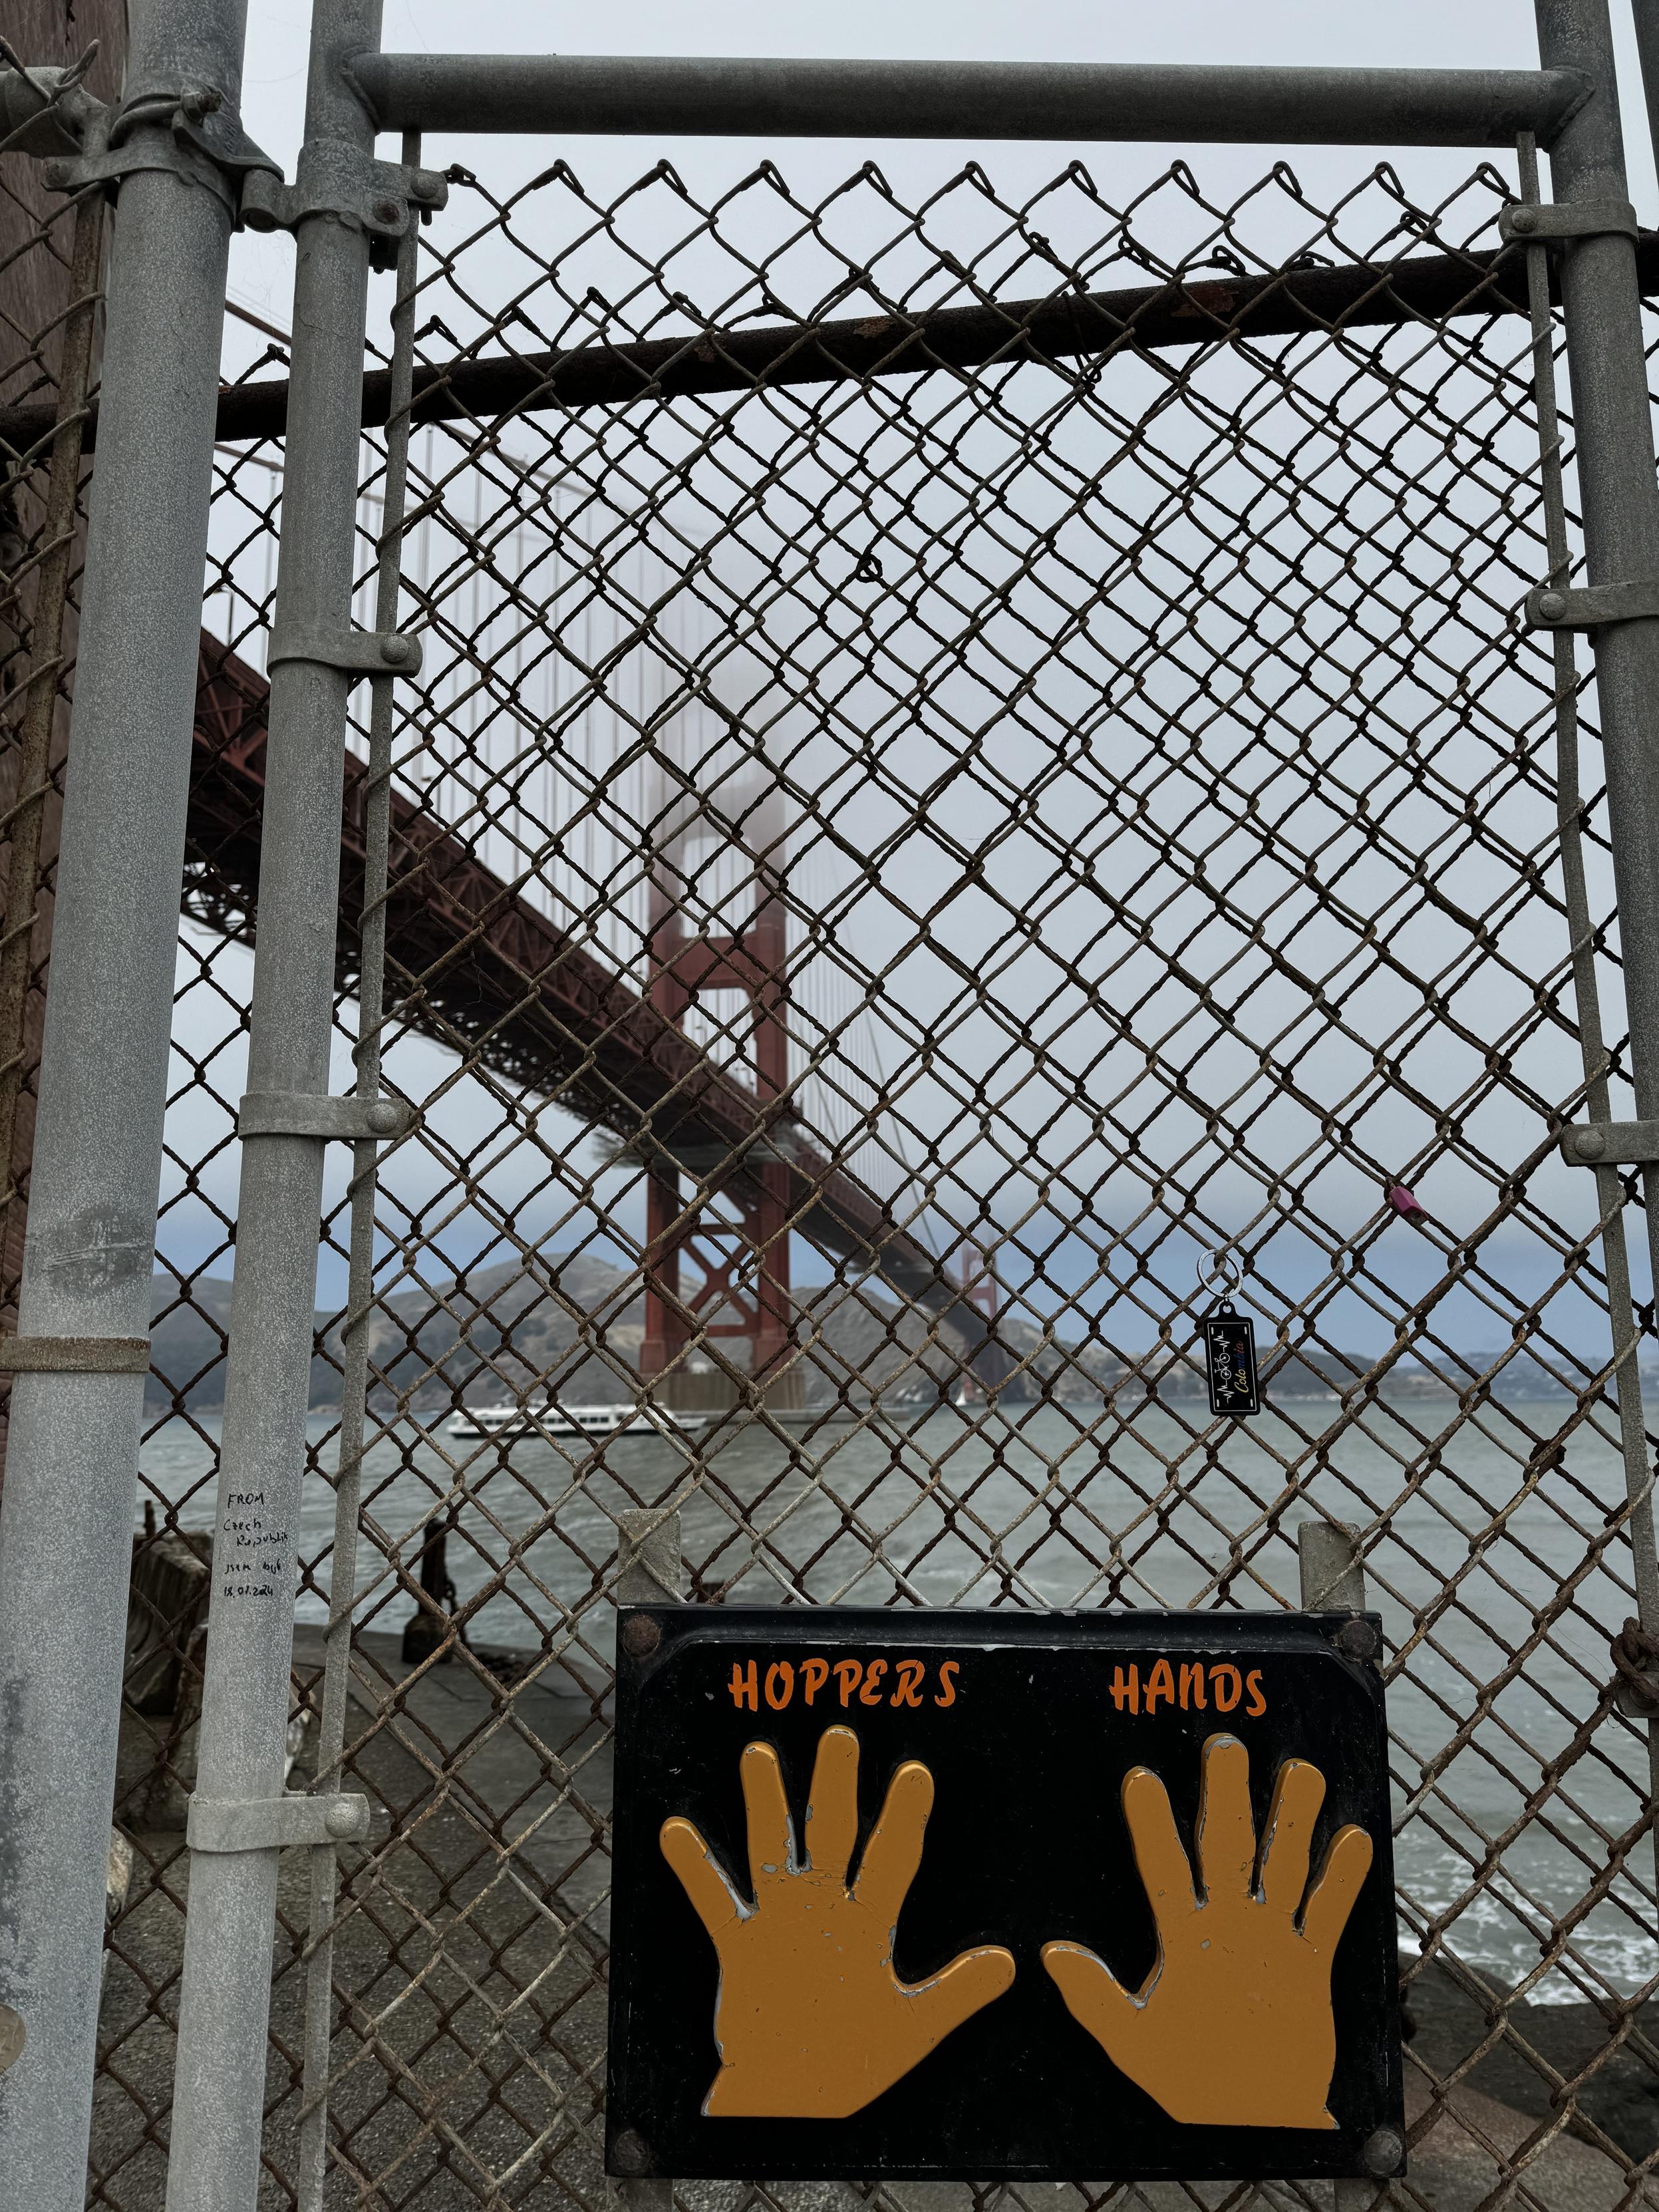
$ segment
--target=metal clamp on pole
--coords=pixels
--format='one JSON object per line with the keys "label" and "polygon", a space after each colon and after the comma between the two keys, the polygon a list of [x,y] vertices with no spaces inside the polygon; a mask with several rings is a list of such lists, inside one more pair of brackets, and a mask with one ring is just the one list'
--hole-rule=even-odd
{"label": "metal clamp on pole", "polygon": [[1659,1636],[1644,1629],[1639,1620],[1630,1617],[1619,1634],[1611,1639],[1610,1654],[1615,1664],[1614,1708],[1626,1717],[1653,1723],[1659,1722]]}
{"label": "metal clamp on pole", "polygon": [[293,186],[259,171],[246,179],[240,204],[240,220],[251,231],[294,230],[306,217],[325,213],[368,236],[373,267],[389,270],[414,213],[427,216],[447,204],[448,182],[441,173],[381,161],[337,140],[308,143],[301,152]]}
{"label": "metal clamp on pole", "polygon": [[413,1129],[418,1118],[415,1108],[390,1098],[269,1092],[245,1094],[239,1104],[237,1133],[243,1140],[258,1137],[283,1136],[354,1143],[397,1138]]}
{"label": "metal clamp on pole", "polygon": [[1556,243],[1593,236],[1625,234],[1634,240],[1640,235],[1636,212],[1631,203],[1619,199],[1595,199],[1571,204],[1526,204],[1506,206],[1500,211],[1498,223],[1500,239],[1505,243]]}
{"label": "metal clamp on pole", "polygon": [[1540,630],[1594,630],[1612,624],[1659,617],[1659,581],[1610,584],[1573,589],[1540,585],[1529,592],[1523,605],[1527,628]]}
{"label": "metal clamp on pole", "polygon": [[1565,1164],[1594,1167],[1659,1163],[1659,1120],[1569,1127],[1560,1139],[1560,1154]]}
{"label": "metal clamp on pole", "polygon": [[40,173],[48,189],[72,194],[97,183],[112,190],[128,175],[144,171],[162,171],[209,188],[234,216],[251,176],[280,176],[279,166],[242,129],[239,120],[223,112],[221,94],[210,88],[181,84],[177,89],[142,94],[112,114],[102,109],[87,119],[80,155],[46,161]]}
{"label": "metal clamp on pole", "polygon": [[418,674],[424,656],[420,637],[407,632],[336,629],[321,625],[291,623],[274,635],[268,655],[268,667],[274,668],[283,661],[308,661],[338,670],[356,678]]}
{"label": "metal clamp on pole", "polygon": [[370,1808],[366,1796],[356,1793],[333,1795],[288,1794],[277,1798],[238,1802],[205,1800],[193,1795],[188,1803],[186,1839],[191,1851],[224,1854],[367,1841],[370,1832]]}
{"label": "metal clamp on pole", "polygon": [[143,1337],[14,1337],[0,1339],[0,1373],[148,1374],[151,1360],[151,1341]]}

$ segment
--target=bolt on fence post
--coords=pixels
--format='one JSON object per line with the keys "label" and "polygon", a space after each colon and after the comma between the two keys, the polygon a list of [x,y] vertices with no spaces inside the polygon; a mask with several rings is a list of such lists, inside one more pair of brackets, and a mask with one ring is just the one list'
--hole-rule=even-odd
{"label": "bolt on fence post", "polygon": [[[19,1332],[26,1339],[144,1340],[148,1334],[225,289],[233,195],[162,166],[131,172],[120,184],[109,264],[100,410],[103,434],[92,499]],[[6,2202],[34,2212],[79,2212],[83,2206],[143,1379],[112,1349],[105,1370],[19,1372],[12,1396],[0,1558],[0,1999],[21,2021],[21,2047],[0,2089],[0,2172]],[[136,15],[126,94],[208,88],[231,118],[239,107],[246,0],[155,0]],[[174,144],[167,110],[158,103],[130,142],[164,161]]]}
{"label": "bolt on fence post", "polygon": [[[1567,242],[1561,260],[1561,292],[1588,582],[1659,581],[1659,493],[1633,239],[1626,234],[1601,231]],[[1659,1118],[1659,617],[1607,622],[1593,633],[1596,691],[1605,757],[1607,805],[1637,1115]],[[1608,0],[1536,0],[1539,46],[1544,64],[1583,71],[1595,88],[1549,149],[1553,191],[1559,204],[1628,200]],[[1632,1499],[1632,1575],[1640,1626],[1659,1635],[1659,1564],[1653,1544],[1651,1459],[1645,1492]],[[1644,1167],[1646,1231],[1659,1280],[1659,1168]],[[1649,1729],[1650,1784],[1659,1793],[1659,1723]]]}
{"label": "bolt on fence post", "polygon": [[[329,1087],[349,672],[299,651],[350,627],[369,242],[359,217],[328,206],[374,147],[374,122],[340,72],[339,57],[379,45],[380,0],[320,0],[313,15],[301,179],[325,204],[297,223],[292,384],[271,671],[259,910],[247,1075],[248,1091],[318,1096]],[[197,1798],[237,1802],[279,1797],[289,1703],[297,1521],[305,1449],[325,1148],[321,1138],[278,1133],[244,1140]],[[167,2202],[169,2212],[246,2212],[258,2193],[278,1851],[192,1851]],[[299,649],[283,657],[285,632]]]}

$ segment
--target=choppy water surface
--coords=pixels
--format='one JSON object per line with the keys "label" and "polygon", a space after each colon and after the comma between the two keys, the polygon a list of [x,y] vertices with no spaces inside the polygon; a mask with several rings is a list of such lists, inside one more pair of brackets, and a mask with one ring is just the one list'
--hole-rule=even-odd
{"label": "choppy water surface", "polygon": [[[1631,1609],[1623,1547],[1595,1559],[1623,1492],[1620,1462],[1605,1438],[1577,1431],[1554,1466],[1540,1450],[1569,1410],[1560,1403],[1494,1407],[1433,1446],[1446,1412],[1424,1405],[1379,1409],[1316,1453],[1309,1442],[1335,1410],[1314,1406],[1197,1437],[1178,1413],[1140,1408],[1128,1432],[1088,1434],[1063,1412],[959,1414],[796,1431],[791,1442],[754,1426],[710,1449],[701,1466],[659,1439],[462,1443],[409,1427],[378,1443],[365,1467],[360,1619],[395,1632],[412,1608],[386,1569],[387,1551],[413,1566],[423,1525],[440,1499],[463,1498],[447,1560],[464,1602],[494,1585],[470,1628],[475,1642],[539,1647],[550,1632],[575,1675],[596,1680],[611,1648],[612,1619],[601,1591],[618,1510],[681,1498],[685,1549],[702,1592],[749,1604],[776,1601],[787,1571],[817,1602],[1271,1607],[1297,1599],[1294,1529],[1311,1502],[1341,1520],[1389,1525],[1369,1561],[1371,1599],[1404,1665],[1390,1688],[1403,1947],[1415,1951],[1421,1926],[1446,1912],[1449,1948],[1510,1983],[1537,1971],[1553,1920],[1577,1912],[1609,1859],[1610,1842],[1639,1823],[1648,1778],[1642,1732],[1614,1717],[1604,1722],[1528,1818],[1528,1803],[1589,1714],[1609,1671],[1607,1640]],[[1637,1885],[1621,1875],[1577,1927],[1569,1955],[1531,1993],[1558,2002],[1640,1987],[1659,1967],[1659,1951]],[[144,1472],[185,1527],[210,1527],[217,1423],[169,1422],[146,1445]],[[325,1590],[334,1496],[315,1475],[305,1486],[300,1549]],[[1504,1839],[1492,1881],[1474,1885],[1484,1837]],[[1651,1844],[1632,1851],[1637,1881],[1651,1891]],[[1510,1654],[1542,1632],[1547,1639],[1510,1680]],[[329,1419],[311,1424],[325,1465],[333,1464]],[[300,1619],[325,1617],[315,1588],[301,1592]]]}

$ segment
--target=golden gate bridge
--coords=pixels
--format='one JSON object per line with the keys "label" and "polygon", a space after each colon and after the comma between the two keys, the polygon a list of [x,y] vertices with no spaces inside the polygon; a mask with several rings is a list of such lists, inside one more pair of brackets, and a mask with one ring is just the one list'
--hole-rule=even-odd
{"label": "golden gate bridge", "polygon": [[[387,936],[388,976],[402,979],[398,1018],[415,1032],[549,1098],[589,1125],[613,1132],[646,1170],[647,1201],[641,1377],[670,1406],[709,1402],[704,1376],[688,1365],[688,1349],[699,1340],[740,1340],[747,1355],[738,1362],[780,1411],[800,1403],[789,1253],[792,1230],[836,1264],[874,1277],[965,1340],[981,1391],[994,1390],[1007,1374],[1008,1355],[994,1339],[997,1296],[979,1248],[965,1246],[956,1272],[897,1218],[897,1207],[842,1163],[846,1150],[802,1116],[792,1077],[787,933],[781,866],[757,868],[750,915],[720,934],[691,929],[675,892],[676,853],[691,834],[689,823],[663,839],[649,877],[649,972],[641,991],[593,946],[592,933],[561,925],[525,887],[488,866],[455,826],[405,787],[393,786]],[[251,941],[256,925],[268,685],[257,669],[204,629],[200,651],[185,911],[216,931]],[[365,763],[347,755],[337,959],[343,992],[355,977],[364,872]],[[701,994],[739,992],[750,1008],[750,1082],[687,1031]]]}

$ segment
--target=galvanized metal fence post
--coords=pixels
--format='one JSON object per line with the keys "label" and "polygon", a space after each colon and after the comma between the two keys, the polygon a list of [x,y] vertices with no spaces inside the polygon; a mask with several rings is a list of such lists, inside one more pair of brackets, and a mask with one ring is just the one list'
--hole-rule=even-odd
{"label": "galvanized metal fence post", "polygon": [[667,1510],[628,1510],[618,1515],[617,1573],[613,1590],[617,1603],[623,1605],[657,1604],[665,1598],[677,1601],[684,1596],[684,1574],[680,1518],[677,1508]]}
{"label": "galvanized metal fence post", "polygon": [[[1607,0],[1537,0],[1540,51],[1545,65],[1583,70],[1594,88],[1549,149],[1562,248],[1561,289],[1588,584],[1594,588],[1629,583],[1645,587],[1653,611],[1580,623],[1592,633],[1637,1115],[1644,1122],[1659,1119],[1659,491],[1637,276],[1634,220],[1630,209]],[[1659,1635],[1659,1565],[1653,1547],[1651,1459],[1643,1489],[1632,1497],[1632,1570],[1639,1624],[1650,1637]],[[1659,1158],[1644,1164],[1646,1225],[1656,1278],[1659,1279]],[[1650,1772],[1659,1790],[1659,1724],[1650,1729]],[[1570,592],[1557,599],[1571,617]]]}
{"label": "galvanized metal fence post", "polygon": [[15,1372],[0,1538],[0,1997],[21,2021],[21,2050],[0,2086],[0,2172],[6,2201],[34,2212],[78,2212],[84,2201],[108,1852],[151,1285],[225,283],[234,190],[205,155],[183,156],[173,126],[187,90],[225,126],[239,106],[246,0],[155,0],[135,16],[102,368],[100,449],[92,506],[18,1341],[6,1349]]}
{"label": "galvanized metal fence post", "polygon": [[[234,1285],[197,1798],[191,1807],[191,1869],[167,2202],[169,2212],[245,2212],[258,2197],[278,1845],[363,1833],[367,1805],[342,1798],[282,1802],[290,1679],[297,1521],[306,1435],[325,1131],[344,1136],[349,1115],[326,1109],[333,1000],[346,707],[353,676],[413,665],[416,653],[349,632],[371,221],[381,221],[386,186],[372,172],[374,124],[338,69],[342,56],[379,44],[380,0],[321,0],[313,15],[305,143],[291,213],[298,236],[292,381],[271,671],[258,947],[253,992]],[[358,1110],[352,1134],[390,1133],[401,1117],[373,1103]]]}
{"label": "galvanized metal fence post", "polygon": [[[369,1330],[374,1303],[379,1146],[370,1138],[356,1145],[350,1194],[350,1242],[347,1314],[342,1330],[342,1396],[328,1625],[316,1771],[319,1788],[337,1788],[345,1735],[369,1380]],[[380,1095],[393,735],[392,684],[389,675],[374,683],[364,808],[365,864],[361,919],[356,1095],[368,1109]],[[312,1850],[309,1942],[307,1959],[304,2089],[298,2189],[301,2212],[324,2212],[327,2196],[329,2071],[333,2016],[333,1929],[340,1875],[337,1851],[326,1844]],[[392,377],[374,620],[382,632],[396,628],[401,586],[404,517],[407,488],[419,234],[411,222],[399,251],[392,317]],[[406,133],[401,152],[405,167],[420,162],[420,139]]]}

